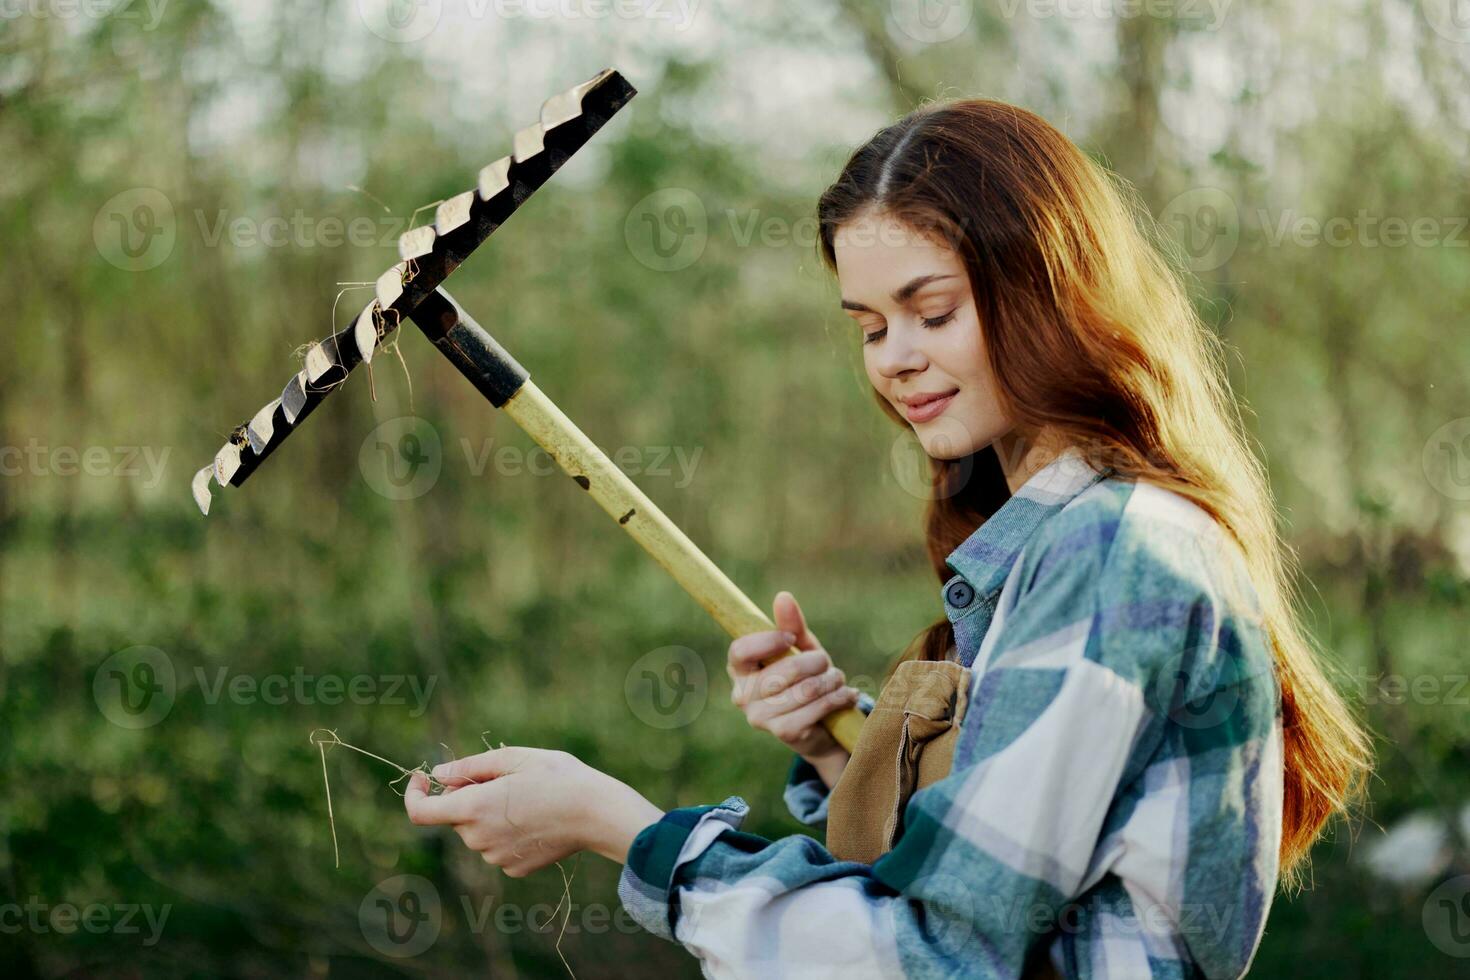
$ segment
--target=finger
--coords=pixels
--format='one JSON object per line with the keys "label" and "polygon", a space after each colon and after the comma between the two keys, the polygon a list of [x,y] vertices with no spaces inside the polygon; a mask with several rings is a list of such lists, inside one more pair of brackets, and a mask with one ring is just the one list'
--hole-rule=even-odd
{"label": "finger", "polygon": [[411,822],[420,826],[431,825],[453,824],[463,819],[462,807],[458,805],[459,801],[442,795],[438,796],[429,795],[429,784],[427,778],[420,772],[415,772],[411,777],[404,795],[405,808]]}
{"label": "finger", "polygon": [[845,685],[845,677],[842,671],[834,667],[820,673],[798,679],[788,687],[778,693],[763,697],[751,705],[747,713],[749,719],[754,723],[770,722],[803,707]]}
{"label": "finger", "polygon": [[844,686],[845,682],[845,675],[839,668],[830,667],[821,673],[799,679],[783,692],[774,702],[785,706],[783,713],[796,710]]}
{"label": "finger", "polygon": [[759,664],[777,654],[785,651],[795,643],[794,635],[782,630],[769,630],[746,634],[733,641],[730,645],[728,663],[731,669],[738,673],[751,672],[759,668]]}
{"label": "finger", "polygon": [[735,675],[731,696],[733,702],[737,705],[743,707],[765,699],[776,697],[793,683],[806,677],[819,674],[830,666],[830,659],[823,650],[804,652],[780,659],[756,673]]}
{"label": "finger", "polygon": [[793,685],[808,678],[818,676],[833,667],[826,651],[816,650],[803,652],[780,660],[761,670],[752,680],[752,688],[755,699],[762,700],[779,697]]}
{"label": "finger", "polygon": [[805,618],[793,594],[784,590],[777,593],[773,605],[776,626],[780,629],[790,632],[796,637],[795,644],[800,650],[810,650],[820,648],[820,643],[807,625]]}
{"label": "finger", "polygon": [[844,686],[824,696],[801,708],[772,720],[769,724],[769,730],[784,740],[819,725],[824,718],[836,711],[856,704],[858,697],[858,689]]}
{"label": "finger", "polygon": [[405,807],[428,796],[429,785],[426,777],[420,772],[415,771],[411,775],[404,795]]}
{"label": "finger", "polygon": [[490,780],[512,772],[524,763],[528,754],[526,748],[511,746],[492,750],[437,765],[432,770],[433,777],[449,786],[457,787]]}

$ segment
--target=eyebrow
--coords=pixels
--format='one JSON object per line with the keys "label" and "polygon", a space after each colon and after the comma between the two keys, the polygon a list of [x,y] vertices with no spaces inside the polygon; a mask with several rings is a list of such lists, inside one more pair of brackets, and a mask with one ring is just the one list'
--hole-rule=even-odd
{"label": "eyebrow", "polygon": [[[933,282],[956,278],[952,275],[931,274],[917,277],[912,280],[892,294],[892,298],[896,303],[903,304],[908,302],[918,290]],[[845,298],[841,300],[841,309],[848,310],[870,312],[875,312],[865,305]]]}

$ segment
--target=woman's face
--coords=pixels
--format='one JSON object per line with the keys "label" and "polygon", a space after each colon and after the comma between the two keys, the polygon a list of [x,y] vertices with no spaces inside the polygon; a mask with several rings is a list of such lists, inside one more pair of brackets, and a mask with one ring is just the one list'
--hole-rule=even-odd
{"label": "woman's face", "polygon": [[[1009,433],[1014,425],[1001,409],[981,336],[981,328],[967,271],[955,251],[887,215],[867,213],[844,224],[834,233],[834,249],[843,308],[860,329],[866,373],[874,387],[911,425],[928,456],[941,459],[958,459],[985,447]],[[919,403],[936,395],[947,396],[923,406]]]}

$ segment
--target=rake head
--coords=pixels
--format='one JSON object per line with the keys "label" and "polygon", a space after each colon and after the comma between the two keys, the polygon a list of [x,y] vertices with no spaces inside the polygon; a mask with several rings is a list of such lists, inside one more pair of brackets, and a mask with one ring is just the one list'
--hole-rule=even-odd
{"label": "rake head", "polygon": [[281,394],[235,428],[210,465],[201,468],[192,479],[192,496],[207,516],[212,498],[210,484],[239,487],[331,392],[342,385],[357,364],[370,361],[376,349],[441,283],[637,93],[617,71],[611,69],[544,102],[539,122],[515,133],[510,154],[481,169],[476,186],[440,203],[433,223],[406,231],[398,240],[400,261],[376,279],[373,298],[352,321],[308,350],[302,369],[288,381]]}

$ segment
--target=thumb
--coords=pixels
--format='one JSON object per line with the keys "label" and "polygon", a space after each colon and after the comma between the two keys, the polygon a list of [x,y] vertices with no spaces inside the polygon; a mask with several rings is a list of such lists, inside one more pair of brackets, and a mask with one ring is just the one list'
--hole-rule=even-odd
{"label": "thumb", "polygon": [[434,778],[452,788],[493,779],[514,771],[519,765],[524,753],[517,747],[503,747],[434,766],[431,772]]}
{"label": "thumb", "polygon": [[788,591],[783,590],[776,595],[773,606],[775,622],[778,629],[790,632],[797,637],[795,645],[799,650],[811,650],[820,648],[820,643],[808,628],[803,614],[794,596]]}

